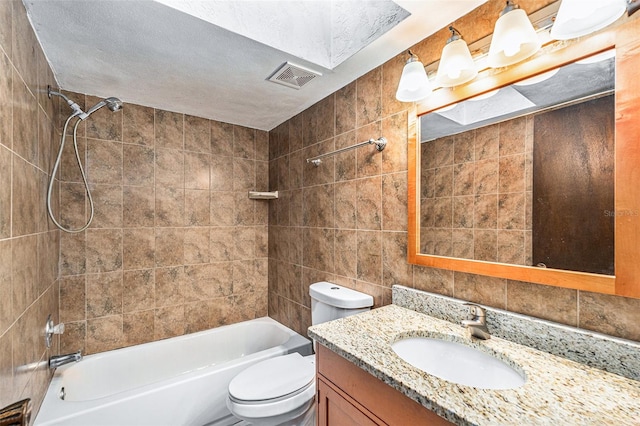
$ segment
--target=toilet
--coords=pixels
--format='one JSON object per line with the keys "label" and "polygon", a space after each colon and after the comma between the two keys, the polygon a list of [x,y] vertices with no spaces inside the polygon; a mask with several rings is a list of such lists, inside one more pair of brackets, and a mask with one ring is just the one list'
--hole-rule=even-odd
{"label": "toilet", "polygon": [[[228,387],[227,405],[232,414],[247,424],[259,426],[292,426],[315,425],[315,409],[314,398],[316,393],[315,374],[315,355],[302,356],[296,352],[261,361],[244,370],[232,379]],[[369,295],[327,282],[318,282],[310,286],[312,324],[314,325],[352,315],[369,310],[373,304],[373,297]]]}

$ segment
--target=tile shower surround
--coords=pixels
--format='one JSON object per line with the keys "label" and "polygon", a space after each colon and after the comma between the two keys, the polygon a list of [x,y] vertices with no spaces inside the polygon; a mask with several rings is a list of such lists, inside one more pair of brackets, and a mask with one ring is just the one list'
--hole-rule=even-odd
{"label": "tile shower surround", "polygon": [[[21,1],[0,1],[0,408],[24,398],[31,398],[36,412],[52,376],[45,363],[50,352],[45,348],[42,330],[47,314],[51,313],[57,322],[58,316],[58,265],[59,233],[46,216],[45,197],[55,143],[57,102],[48,99],[46,92],[47,85],[56,86],[54,77],[34,34]],[[57,350],[57,338],[52,349]]]}
{"label": "tile shower surround", "polygon": [[[60,320],[67,325],[61,340],[62,352],[81,349],[88,354],[175,336],[267,315],[267,202],[248,199],[247,190],[268,190],[268,136],[266,132],[181,114],[126,103],[122,112],[112,113],[105,108],[93,114],[80,128],[79,139],[95,204],[95,217],[89,229],[79,234],[60,234]],[[84,223],[89,207],[83,208],[84,188],[70,148],[65,157],[61,177],[62,221],[67,225]],[[101,99],[76,93],[67,94],[81,105],[92,105]]]}
{"label": "tile shower surround", "polygon": [[[269,315],[302,333],[311,324],[309,285],[315,281],[326,280],[371,294],[377,307],[391,303],[391,286],[396,284],[458,298],[632,340],[640,340],[640,324],[637,320],[640,300],[410,265],[407,261],[407,113],[411,105],[398,102],[394,93],[407,57],[403,52],[269,132],[269,161],[270,190],[279,190],[280,199],[269,203]],[[470,42],[491,34],[495,20],[504,6],[503,1],[491,0],[454,23]],[[410,48],[426,65],[437,60],[450,34],[445,28]],[[365,147],[323,159],[320,168],[305,163],[306,158],[380,136],[386,137],[389,143],[381,154],[371,147]],[[548,0],[524,0],[518,4],[527,11],[535,11],[552,2]]]}

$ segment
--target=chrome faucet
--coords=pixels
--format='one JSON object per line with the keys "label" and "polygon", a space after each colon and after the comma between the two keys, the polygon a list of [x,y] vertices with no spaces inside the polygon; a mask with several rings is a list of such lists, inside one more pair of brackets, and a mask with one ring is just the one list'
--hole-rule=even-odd
{"label": "chrome faucet", "polygon": [[491,336],[486,325],[486,314],[484,309],[478,305],[470,303],[465,303],[464,305],[469,307],[467,318],[461,322],[463,326],[468,328],[471,336],[475,337],[482,340],[488,340]]}
{"label": "chrome faucet", "polygon": [[63,355],[51,356],[49,359],[49,368],[54,369],[56,368],[72,362],[78,362],[82,359],[82,355],[81,350],[77,352]]}

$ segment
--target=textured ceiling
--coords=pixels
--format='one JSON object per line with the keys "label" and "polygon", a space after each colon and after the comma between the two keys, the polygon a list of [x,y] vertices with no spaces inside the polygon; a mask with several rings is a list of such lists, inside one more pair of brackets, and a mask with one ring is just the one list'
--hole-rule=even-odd
{"label": "textured ceiling", "polygon": [[359,1],[284,1],[275,2],[255,1],[204,1],[156,0],[158,2],[240,35],[308,61],[326,69],[332,69],[372,42],[409,16],[409,13],[391,0]]}
{"label": "textured ceiling", "polygon": [[[265,1],[95,0],[24,0],[30,19],[59,84],[62,89],[103,97],[116,96],[124,101],[265,130],[271,129],[470,11],[487,0],[365,0]],[[322,74],[298,90],[267,81],[274,71],[287,61]]]}

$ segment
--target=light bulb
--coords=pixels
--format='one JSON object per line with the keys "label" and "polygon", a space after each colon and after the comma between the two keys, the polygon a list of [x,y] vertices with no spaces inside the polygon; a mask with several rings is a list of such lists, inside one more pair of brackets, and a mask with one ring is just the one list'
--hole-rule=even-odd
{"label": "light bulb", "polygon": [[509,40],[504,44],[503,49],[503,51],[505,56],[510,58],[517,54],[520,51],[521,47],[520,49],[521,44],[514,39],[510,40]]}
{"label": "light bulb", "polygon": [[454,68],[456,69],[450,69],[447,74],[448,76],[451,80],[455,80],[459,78],[461,74],[461,72],[459,68]]}

